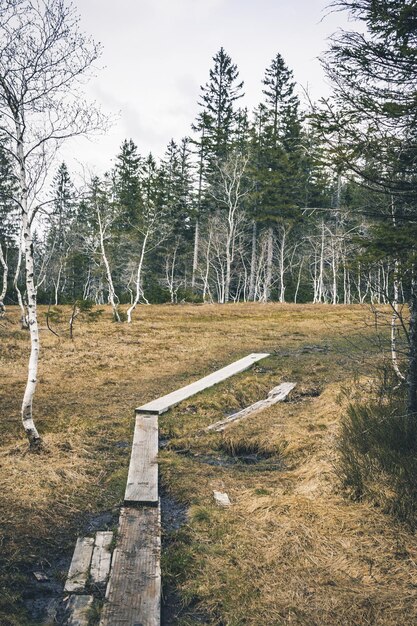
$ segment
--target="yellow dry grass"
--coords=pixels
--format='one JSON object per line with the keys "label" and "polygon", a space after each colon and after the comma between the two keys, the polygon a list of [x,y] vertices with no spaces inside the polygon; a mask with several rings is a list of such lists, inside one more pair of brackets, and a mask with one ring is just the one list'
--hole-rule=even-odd
{"label": "yellow dry grass", "polygon": [[[184,596],[192,603],[197,598],[209,624],[245,625],[249,626],[294,624],[306,626],[390,625],[413,624],[417,609],[417,542],[413,535],[367,504],[349,502],[338,492],[334,469],[337,423],[343,407],[335,402],[339,385],[328,386],[321,396],[296,405],[292,417],[286,405],[277,406],[250,421],[231,428],[241,431],[224,435],[245,443],[255,439],[270,449],[286,438],[287,468],[280,472],[238,473],[215,468],[200,470],[203,475],[192,481],[182,475],[181,470],[187,475],[193,471],[188,458],[184,469],[167,457],[169,480],[175,491],[186,497],[183,484],[186,479],[193,503],[189,515],[189,531],[194,550],[193,573],[182,582]],[[214,506],[211,493],[214,488],[228,492],[233,504],[231,508],[220,510]],[[265,445],[265,431],[271,434]],[[184,617],[184,624],[193,623]]]}
{"label": "yellow dry grass", "polygon": [[[344,307],[241,304],[224,306],[141,306],[134,324],[113,325],[108,309],[97,324],[77,323],[74,341],[68,340],[66,322],[55,326],[61,337],[50,334],[42,322],[40,377],[34,406],[37,423],[46,444],[41,456],[29,454],[19,421],[19,409],[25,382],[28,339],[18,326],[18,312],[12,309],[0,330],[0,413],[0,517],[3,572],[0,581],[4,591],[0,607],[0,624],[29,624],[19,606],[19,585],[26,585],[26,575],[45,558],[52,560],[57,551],[70,551],[86,515],[117,508],[121,503],[128,466],[134,407],[177,388],[253,351],[268,351],[272,356],[251,370],[193,398],[161,418],[161,435],[168,438],[168,448],[161,453],[161,477],[164,488],[176,499],[189,505],[187,525],[166,537],[164,564],[165,581],[180,594],[177,624],[207,624],[220,626],[300,624],[308,625],[411,624],[416,614],[417,545],[413,536],[369,505],[349,502],[340,494],[334,469],[337,428],[343,406],[338,399],[341,390],[354,376],[372,374],[368,361],[373,359],[371,320],[366,307]],[[220,434],[198,435],[204,426],[258,399],[284,379],[298,383],[290,402],[276,405]],[[222,463],[244,450],[262,457],[258,465]],[[214,506],[212,490],[227,491],[234,505],[225,511]]]}

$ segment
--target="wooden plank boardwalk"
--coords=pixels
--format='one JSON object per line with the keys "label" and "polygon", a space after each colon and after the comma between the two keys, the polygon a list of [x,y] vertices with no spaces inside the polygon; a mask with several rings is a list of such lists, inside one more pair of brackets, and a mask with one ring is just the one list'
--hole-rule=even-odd
{"label": "wooden plank boardwalk", "polygon": [[135,428],[125,496],[125,505],[120,516],[116,547],[113,554],[110,576],[100,622],[100,626],[160,626],[161,580],[160,558],[161,544],[160,509],[158,497],[158,415],[195,394],[249,368],[253,364],[270,355],[264,353],[249,355],[189,385],[146,404],[136,409]]}
{"label": "wooden plank boardwalk", "polygon": [[160,512],[159,507],[143,507],[141,508],[124,508],[121,513],[118,539],[118,543],[113,555],[111,575],[106,595],[106,601],[103,608],[100,626],[159,626],[160,622],[161,577],[160,568],[161,535],[160,530]]}
{"label": "wooden plank boardwalk", "polygon": [[148,403],[137,408],[136,411],[143,414],[149,413],[158,415],[165,412],[169,409],[199,392],[227,379],[228,378],[244,371],[258,361],[267,357],[269,353],[253,353],[213,373],[186,386]]}
{"label": "wooden plank boardwalk", "polygon": [[96,533],[95,543],[92,557],[90,574],[92,583],[98,585],[102,585],[107,582],[107,579],[110,571],[111,559],[111,546],[113,538],[113,532],[109,531],[102,531]]}
{"label": "wooden plank boardwalk", "polygon": [[245,408],[240,411],[214,423],[207,427],[204,431],[210,431],[219,432],[224,430],[231,424],[239,421],[251,415],[277,403],[284,400],[296,385],[296,383],[282,383],[270,391],[267,398],[259,401]]}
{"label": "wooden plank boardwalk", "polygon": [[90,610],[93,604],[93,596],[89,595],[72,595],[69,599],[67,606],[67,610],[69,611],[69,615],[67,623],[67,626],[88,626],[90,620],[89,617]]}
{"label": "wooden plank boardwalk", "polygon": [[155,415],[149,415],[137,414],[136,419],[133,443],[126,489],[124,498],[125,504],[129,504],[158,505],[158,500],[158,417]]}
{"label": "wooden plank boardwalk", "polygon": [[83,591],[88,577],[94,544],[94,539],[89,537],[78,538],[76,545],[64,589],[65,592],[74,593]]}

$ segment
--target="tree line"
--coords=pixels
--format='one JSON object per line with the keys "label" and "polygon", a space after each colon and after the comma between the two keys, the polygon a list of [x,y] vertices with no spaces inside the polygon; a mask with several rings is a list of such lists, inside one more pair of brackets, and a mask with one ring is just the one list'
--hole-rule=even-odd
{"label": "tree line", "polygon": [[[333,89],[332,97],[302,109],[292,73],[278,52],[264,73],[262,101],[252,113],[239,105],[245,89],[236,66],[223,47],[215,54],[207,82],[201,86],[199,114],[190,129],[190,137],[170,141],[162,158],[142,154],[132,139],[124,140],[112,170],[75,185],[64,162],[55,173],[49,194],[44,190],[60,146],[68,137],[105,129],[106,121],[98,110],[83,101],[82,86],[101,49],[79,29],[77,12],[63,0],[10,0],[0,6],[0,263],[2,270],[0,314],[8,303],[19,303],[23,325],[29,328],[31,344],[27,384],[22,405],[23,425],[33,448],[41,441],[32,418],[32,402],[36,387],[39,346],[37,303],[72,303],[74,316],[78,305],[111,303],[115,321],[130,320],[138,303],[191,301],[227,303],[235,301],[341,303],[388,303],[391,307],[391,356],[395,374],[406,387],[410,436],[417,438],[417,291],[416,287],[417,115],[417,9],[415,0],[334,0],[334,10],[346,10],[363,25],[360,31],[336,32],[322,62]],[[401,353],[398,341],[400,333],[406,346]]]}
{"label": "tree line", "polygon": [[[329,158],[328,137],[322,137],[313,114],[302,110],[293,75],[279,52],[263,74],[263,100],[252,114],[238,105],[245,92],[237,67],[223,47],[214,56],[208,80],[201,88],[200,110],[188,137],[170,141],[162,158],[141,154],[133,139],[125,140],[114,160],[114,167],[102,176],[93,175],[76,188],[65,163],[60,164],[51,186],[47,208],[37,219],[35,231],[35,264],[39,275],[38,302],[59,304],[88,299],[98,304],[111,303],[116,319],[120,319],[119,303],[128,304],[128,319],[138,303],[193,301],[202,302],[256,301],[349,303],[370,301],[386,302],[393,293],[395,266],[383,259],[371,267],[359,258],[363,248],[359,238],[369,231],[371,220],[357,210],[363,202],[363,189],[348,177],[337,158]],[[2,143],[0,167],[0,187],[2,219],[0,230],[1,261],[4,270],[2,302],[20,302],[23,314],[25,297],[19,250],[19,229],[13,192],[15,173],[6,142]],[[366,200],[373,202],[369,191]]]}

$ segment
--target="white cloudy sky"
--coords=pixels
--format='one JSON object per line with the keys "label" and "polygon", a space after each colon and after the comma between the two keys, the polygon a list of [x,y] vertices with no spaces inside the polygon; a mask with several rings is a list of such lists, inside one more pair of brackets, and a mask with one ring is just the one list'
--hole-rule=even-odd
{"label": "white cloudy sky", "polygon": [[118,114],[116,122],[107,134],[92,141],[79,140],[66,146],[62,155],[74,169],[81,162],[98,173],[108,169],[124,138],[133,138],[142,154],[152,151],[160,157],[171,137],[178,139],[189,133],[190,125],[197,115],[200,86],[207,81],[213,55],[222,45],[236,64],[245,83],[246,96],[243,102],[251,110],[260,102],[262,87],[261,82],[265,69],[277,52],[281,53],[299,85],[308,89],[313,99],[328,94],[329,90],[317,57],[326,49],[326,38],[339,27],[346,26],[346,17],[340,14],[328,14],[325,0],[76,0],[83,29],[104,46],[100,63],[103,67],[88,87],[88,95],[99,103],[106,112]]}

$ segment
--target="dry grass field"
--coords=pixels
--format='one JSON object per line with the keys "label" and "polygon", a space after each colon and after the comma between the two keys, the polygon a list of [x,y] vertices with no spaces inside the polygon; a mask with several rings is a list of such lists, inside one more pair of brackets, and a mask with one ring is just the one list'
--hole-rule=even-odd
{"label": "dry grass field", "polygon": [[[69,310],[62,306],[62,321],[51,324],[60,337],[49,333],[42,308],[41,365],[33,414],[46,444],[41,455],[29,454],[20,424],[19,411],[26,375],[28,337],[19,327],[17,310],[10,309],[0,326],[0,551],[0,625],[21,626],[40,624],[46,598],[60,593],[77,535],[89,529],[111,527],[117,517],[125,486],[133,427],[133,409],[252,352],[267,351],[272,355],[248,371],[188,400],[161,418],[161,479],[165,510],[163,545],[164,625],[261,626],[299,625],[308,626],[398,625],[415,623],[417,612],[417,541],[411,533],[368,504],[349,501],[340,491],[337,475],[337,427],[348,397],[366,393],[377,357],[373,321],[366,307],[240,304],[223,306],[197,305],[140,307],[132,325],[112,323],[109,309],[96,323],[77,321],[72,342],[68,336]],[[201,428],[259,399],[283,380],[298,383],[289,400],[227,429],[223,434],[201,434]],[[226,509],[215,506],[212,490],[228,491],[233,506]],[[50,579],[47,583],[36,582],[33,571],[44,571]]]}

